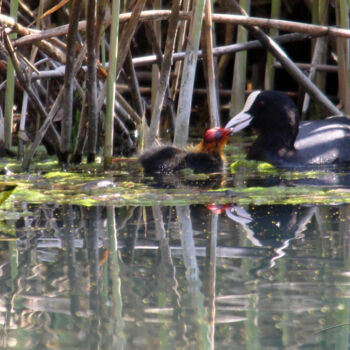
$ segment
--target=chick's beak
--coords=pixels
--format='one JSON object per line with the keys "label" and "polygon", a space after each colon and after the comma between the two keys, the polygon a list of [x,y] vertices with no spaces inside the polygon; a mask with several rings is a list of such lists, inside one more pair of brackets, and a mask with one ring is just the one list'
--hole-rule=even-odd
{"label": "chick's beak", "polygon": [[224,136],[227,137],[231,136],[233,133],[233,132],[232,128],[224,128],[223,131]]}
{"label": "chick's beak", "polygon": [[225,129],[231,129],[231,134],[236,133],[241,130],[247,127],[251,122],[253,118],[250,114],[243,111],[242,111],[235,116],[226,124]]}

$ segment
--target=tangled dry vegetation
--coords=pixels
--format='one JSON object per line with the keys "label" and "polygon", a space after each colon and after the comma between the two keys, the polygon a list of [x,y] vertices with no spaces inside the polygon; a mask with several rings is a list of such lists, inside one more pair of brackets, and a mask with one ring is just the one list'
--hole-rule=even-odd
{"label": "tangled dry vegetation", "polygon": [[210,0],[157,1],[137,0],[57,0],[2,0],[0,19],[2,33],[0,71],[2,77],[0,100],[2,134],[1,155],[8,154],[10,149],[17,145],[24,171],[28,169],[39,145],[43,144],[49,153],[55,154],[64,168],[69,162],[80,163],[86,154],[88,162],[93,162],[98,152],[102,153],[107,167],[116,155],[130,156],[136,153],[140,146],[150,147],[160,138],[171,140],[178,145],[186,144],[190,128],[193,132],[217,125],[241,108],[247,91],[258,88],[286,90],[301,101],[303,115],[308,116],[310,101],[317,102],[311,111],[319,109],[329,114],[349,113],[350,64],[348,39],[350,35],[348,2],[344,0],[329,1],[235,0],[218,1]]}

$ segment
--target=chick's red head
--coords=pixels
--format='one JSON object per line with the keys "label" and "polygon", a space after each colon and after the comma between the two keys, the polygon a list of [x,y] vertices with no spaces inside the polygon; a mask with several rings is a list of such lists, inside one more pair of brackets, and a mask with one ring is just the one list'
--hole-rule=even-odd
{"label": "chick's red head", "polygon": [[225,139],[227,142],[228,137],[231,135],[232,131],[231,129],[227,129],[219,127],[213,127],[215,128],[208,129],[205,133],[203,137],[204,142],[208,143],[219,142]]}
{"label": "chick's red head", "polygon": [[227,129],[219,127],[213,127],[215,128],[208,129],[205,133],[202,141],[200,144],[200,150],[204,152],[211,153],[221,153],[227,142],[229,137],[232,133],[231,129]]}

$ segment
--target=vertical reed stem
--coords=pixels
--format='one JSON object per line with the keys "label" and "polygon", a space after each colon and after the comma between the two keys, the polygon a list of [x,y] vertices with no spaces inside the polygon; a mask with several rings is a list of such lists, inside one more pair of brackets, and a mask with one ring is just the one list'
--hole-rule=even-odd
{"label": "vertical reed stem", "polygon": [[115,93],[116,83],[117,59],[118,53],[118,42],[119,20],[120,4],[120,0],[113,0],[112,7],[112,12],[113,16],[110,31],[110,39],[109,62],[109,67],[107,81],[107,100],[106,105],[105,128],[105,137],[104,160],[104,166],[106,167],[110,165],[112,161],[113,151],[113,143],[114,125],[113,121],[114,115]]}
{"label": "vertical reed stem", "polygon": [[113,206],[107,206],[107,221],[108,243],[108,249],[110,253],[110,258],[109,279],[111,287],[110,288],[110,292],[111,310],[112,310],[110,318],[114,325],[113,330],[118,343],[114,347],[121,349],[126,349],[126,344],[125,323],[123,317],[123,302],[121,289],[122,285],[121,274],[121,268],[119,264],[118,245],[118,237],[116,220],[115,216],[116,216],[115,210]]}
{"label": "vertical reed stem", "polygon": [[[329,12],[328,10],[329,4],[329,0],[312,0],[312,23],[320,25],[328,25],[328,16]],[[326,64],[327,58],[328,36],[324,37],[319,37],[312,40],[312,46],[315,58],[316,58],[315,46],[319,40],[322,45],[318,53],[319,57],[317,59],[318,64]],[[316,71],[316,75],[314,81],[316,85],[320,90],[324,91],[326,86],[326,72]],[[311,117],[317,119],[320,115],[324,114],[324,108],[314,101],[310,100],[310,104],[312,109],[312,113]],[[309,98],[305,96],[306,99]]]}
{"label": "vertical reed stem", "polygon": [[209,109],[210,123],[211,127],[218,126],[220,125],[220,121],[218,97],[216,80],[215,67],[215,63],[213,53],[213,36],[212,13],[212,7],[211,0],[207,0],[205,8],[205,14],[204,18],[202,36],[202,40],[204,63],[204,70],[206,78],[207,87],[208,105]]}
{"label": "vertical reed stem", "polygon": [[[230,116],[232,117],[239,112],[242,108],[244,104],[245,100],[246,81],[247,67],[247,51],[242,51],[235,54],[234,72],[233,79],[232,89],[231,93]],[[247,29],[242,26],[238,26],[237,39],[237,43],[247,42],[248,33]],[[243,9],[248,13],[250,12],[250,0],[240,0],[240,4]]]}
{"label": "vertical reed stem", "polygon": [[168,26],[168,31],[165,48],[164,54],[164,58],[162,62],[161,70],[159,79],[158,88],[155,98],[153,106],[152,114],[152,118],[150,128],[148,136],[146,140],[146,147],[150,146],[155,141],[157,134],[158,136],[160,118],[166,91],[169,85],[170,74],[171,70],[173,53],[174,49],[177,31],[179,18],[179,14],[181,3],[181,1],[174,1],[172,6],[171,15]]}
{"label": "vertical reed stem", "polygon": [[[342,38],[337,38],[338,60],[338,65],[339,89],[340,97],[343,103],[344,107],[344,111],[346,114],[350,114],[350,63],[349,40]],[[336,6],[337,20],[337,24],[344,28],[349,28],[349,17],[348,19],[349,8],[347,0],[337,0]]]}
{"label": "vertical reed stem", "polygon": [[[324,25],[328,25],[329,21],[328,19],[329,9],[328,11],[329,4],[329,0],[319,0],[321,1],[317,1],[318,5],[318,19],[317,24]],[[324,72],[317,71],[316,74],[316,85],[322,90],[326,89],[325,88],[326,80],[326,73]],[[321,53],[320,64],[326,64],[327,60],[328,37],[321,37],[320,40],[322,41],[324,50]]]}
{"label": "vertical reed stem", "polygon": [[[15,82],[15,74],[13,65],[11,60],[9,58],[8,62],[7,71],[6,81],[7,79],[5,97],[5,101],[4,120],[5,124],[4,128],[5,132],[5,148],[10,149],[12,142],[12,135],[13,113],[14,98]],[[17,21],[18,5],[18,0],[11,0],[10,5],[10,16]],[[14,33],[10,35],[10,39],[16,39],[16,34]]]}
{"label": "vertical reed stem", "polygon": [[[160,73],[160,69],[158,65],[159,64],[153,64],[152,67],[152,75],[151,96],[151,108],[152,114],[153,116],[154,105],[157,94],[157,92],[159,87]],[[155,21],[152,23],[154,32],[156,39],[156,43],[158,47],[162,50],[161,29],[161,22],[159,21]],[[161,9],[162,4],[162,0],[154,0],[153,5],[154,10]]]}
{"label": "vertical reed stem", "polygon": [[87,21],[87,38],[88,60],[88,69],[86,85],[87,85],[88,116],[88,142],[87,146],[88,150],[88,156],[87,161],[90,163],[95,161],[97,141],[98,127],[97,97],[97,87],[96,64],[96,47],[97,49],[96,40],[96,0],[88,0]]}
{"label": "vertical reed stem", "polygon": [[[320,40],[323,38],[317,38],[316,43],[314,47],[312,59],[311,64],[311,68],[308,76],[309,78],[313,83],[316,77],[316,67],[319,63],[320,65],[321,54],[323,50],[323,41]],[[306,115],[309,108],[310,100],[310,95],[306,93],[304,99],[302,109],[302,114],[301,118],[304,119]]]}
{"label": "vertical reed stem", "polygon": [[193,90],[195,76],[197,64],[198,53],[204,9],[206,0],[197,0],[192,11],[192,15],[188,38],[187,42],[186,53],[182,75],[179,99],[175,129],[174,142],[176,145],[183,146],[186,144],[188,138],[189,122],[191,110]]}
{"label": "vertical reed stem", "polygon": [[123,27],[122,34],[121,32],[118,48],[118,59],[116,71],[116,77],[118,77],[123,65],[129,50],[131,41],[135,33],[139,23],[139,18],[142,11],[145,5],[146,0],[137,0],[136,4],[135,4],[130,18],[126,24]]}
{"label": "vertical reed stem", "polygon": [[[267,53],[265,72],[265,77],[264,86],[265,90],[274,89],[275,68],[274,70],[273,65],[274,57],[269,53]],[[272,0],[271,9],[271,18],[275,18],[275,19],[280,17],[281,1],[282,0]],[[277,36],[279,32],[278,29],[272,28],[269,32],[269,36],[272,37]]]}
{"label": "vertical reed stem", "polygon": [[[171,89],[171,97],[174,101],[175,100],[178,88],[180,82],[181,72],[183,64],[183,60],[180,60],[175,63],[174,75],[175,79],[174,78],[173,83]],[[179,52],[183,51],[187,28],[188,27],[188,23],[187,21],[183,21],[180,26],[179,31],[177,38],[177,49],[176,47],[177,52]],[[182,9],[184,12],[188,12],[190,8],[190,6],[191,0],[184,0],[183,3]]]}
{"label": "vertical reed stem", "polygon": [[66,65],[64,81],[64,111],[61,129],[61,146],[60,144],[61,152],[61,163],[65,165],[68,159],[68,155],[70,151],[71,143],[72,122],[73,104],[74,69],[75,51],[75,45],[81,6],[80,0],[73,0],[70,13],[69,22],[69,26],[67,42],[66,61]]}

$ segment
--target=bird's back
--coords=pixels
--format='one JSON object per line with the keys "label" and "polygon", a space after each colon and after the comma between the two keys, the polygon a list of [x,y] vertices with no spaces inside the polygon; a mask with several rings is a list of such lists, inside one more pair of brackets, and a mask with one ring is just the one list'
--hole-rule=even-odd
{"label": "bird's back", "polygon": [[346,117],[332,117],[318,121],[309,121],[301,123],[295,144],[296,154],[298,160],[308,164],[331,164],[350,163],[350,120]]}

